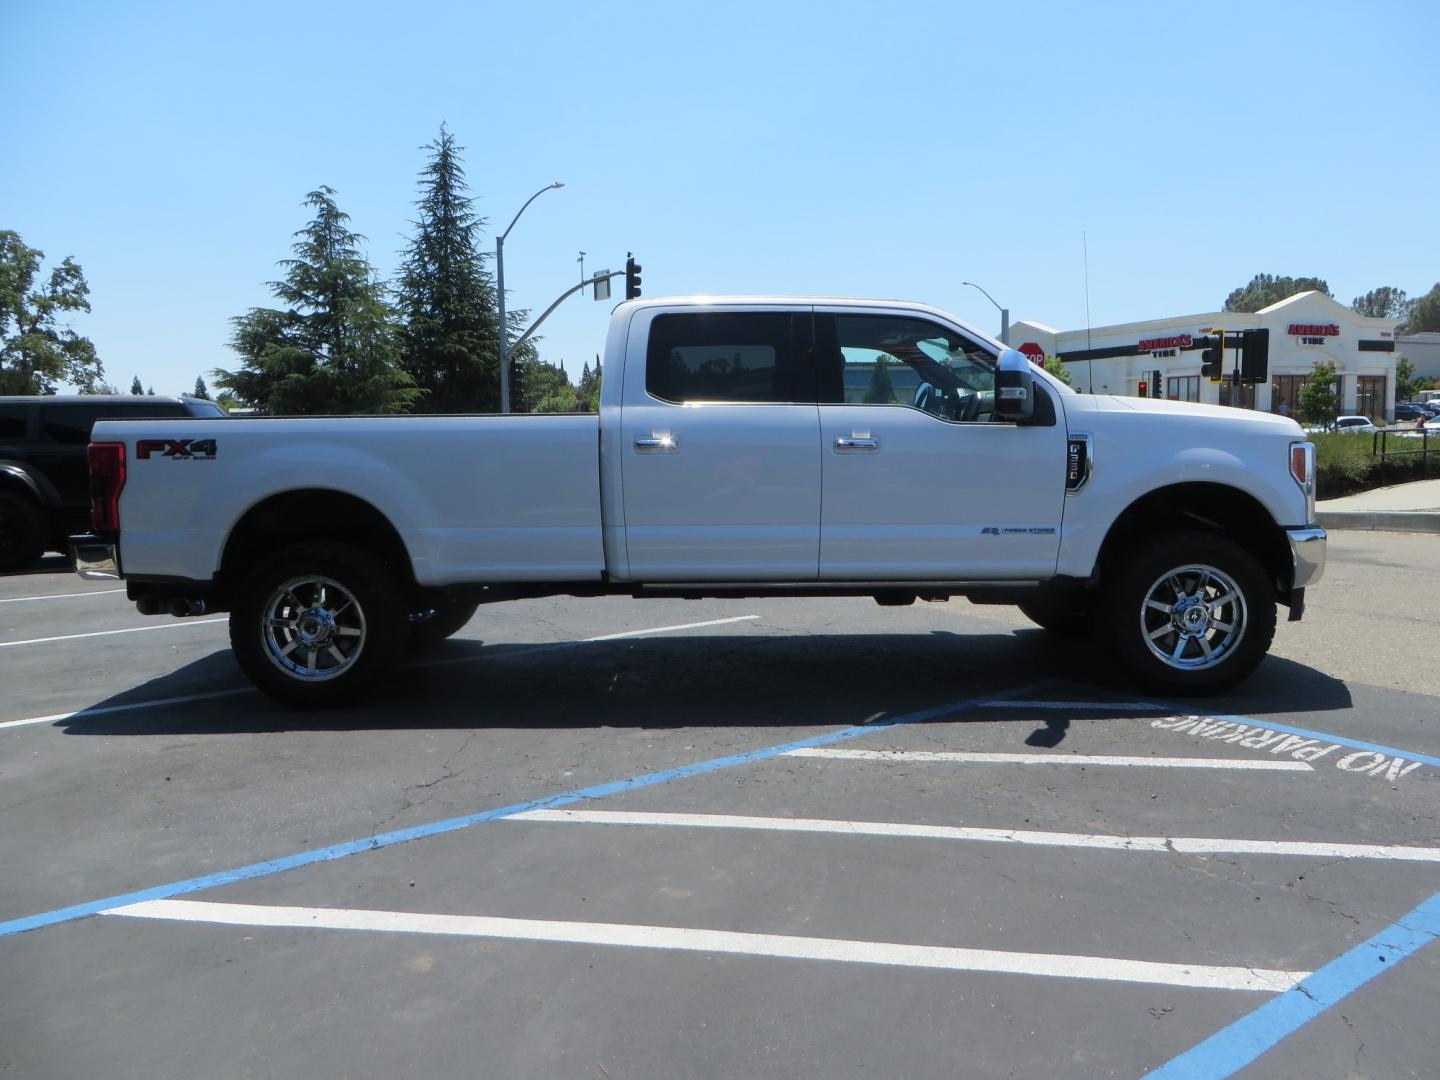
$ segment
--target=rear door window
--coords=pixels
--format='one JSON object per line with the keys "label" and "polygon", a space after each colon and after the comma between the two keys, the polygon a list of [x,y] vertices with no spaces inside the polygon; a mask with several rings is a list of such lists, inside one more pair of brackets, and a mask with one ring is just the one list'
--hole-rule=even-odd
{"label": "rear door window", "polygon": [[815,374],[810,337],[811,314],[778,312],[707,312],[657,316],[651,324],[646,365],[646,389],[651,396],[667,402],[814,403],[816,399]]}

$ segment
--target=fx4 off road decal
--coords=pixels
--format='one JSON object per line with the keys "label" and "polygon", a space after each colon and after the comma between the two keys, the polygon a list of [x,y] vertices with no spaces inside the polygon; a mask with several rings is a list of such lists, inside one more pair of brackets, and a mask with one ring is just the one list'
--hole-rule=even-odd
{"label": "fx4 off road decal", "polygon": [[214,438],[208,439],[147,439],[138,441],[136,447],[136,457],[142,461],[156,457],[169,458],[173,460],[215,460],[217,452],[217,444]]}

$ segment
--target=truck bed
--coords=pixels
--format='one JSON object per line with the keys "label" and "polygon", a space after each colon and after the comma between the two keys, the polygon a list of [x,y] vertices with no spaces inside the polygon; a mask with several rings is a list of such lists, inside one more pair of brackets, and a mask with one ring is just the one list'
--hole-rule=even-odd
{"label": "truck bed", "polygon": [[[201,423],[184,419],[97,423],[91,439],[126,443],[127,479],[121,498],[121,558],[128,574],[208,581],[218,568],[226,538],[244,514],[274,496],[315,488],[343,492],[365,501],[397,524],[420,585],[472,582],[600,580],[604,571],[599,484],[599,421],[596,415],[515,415],[298,418],[239,418]],[[174,441],[214,440],[213,458],[204,452],[171,451]]]}

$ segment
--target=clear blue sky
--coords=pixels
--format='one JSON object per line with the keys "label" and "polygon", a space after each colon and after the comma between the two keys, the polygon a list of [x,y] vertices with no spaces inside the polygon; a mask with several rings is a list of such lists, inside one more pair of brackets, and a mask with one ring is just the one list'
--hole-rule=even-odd
{"label": "clear blue sky", "polygon": [[[1440,279],[1440,144],[1433,125],[1440,91],[1440,10],[1434,3],[1042,4],[739,2],[726,4],[429,2],[179,4],[0,0],[0,99],[8,103],[0,152],[0,222],[55,260],[73,254],[89,277],[94,311],[73,324],[95,341],[110,381],[124,389],[135,374],[162,393],[188,390],[197,374],[236,362],[226,346],[230,317],[271,301],[265,286],[307,215],[300,201],[316,185],[332,185],[382,275],[392,273],[409,227],[422,151],[444,120],[462,144],[479,210],[501,229],[530,193],[555,178],[567,186],[537,199],[506,243],[511,304],[540,309],[577,278],[579,249],[589,268],[621,268],[628,249],[643,263],[645,294],[784,292],[898,297],[932,302],[995,332],[999,315],[964,279],[980,282],[1013,313],[1068,329],[1085,325],[1081,232],[1088,232],[1092,324],[1211,310],[1256,272],[1324,276],[1342,302],[1383,283],[1420,295]],[[577,372],[601,347],[610,304],[574,298],[547,325],[542,353]]]}

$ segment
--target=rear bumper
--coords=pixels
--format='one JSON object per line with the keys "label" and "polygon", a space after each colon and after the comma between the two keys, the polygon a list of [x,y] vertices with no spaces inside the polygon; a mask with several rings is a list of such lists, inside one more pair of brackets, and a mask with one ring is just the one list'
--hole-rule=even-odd
{"label": "rear bumper", "polygon": [[1327,533],[1323,528],[1312,527],[1286,530],[1292,558],[1293,572],[1292,588],[1298,590],[1314,584],[1322,579],[1326,565]]}
{"label": "rear bumper", "polygon": [[88,534],[70,537],[69,546],[77,574],[84,580],[99,580],[104,581],[121,580],[122,574],[118,544],[110,540]]}

